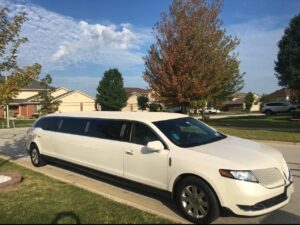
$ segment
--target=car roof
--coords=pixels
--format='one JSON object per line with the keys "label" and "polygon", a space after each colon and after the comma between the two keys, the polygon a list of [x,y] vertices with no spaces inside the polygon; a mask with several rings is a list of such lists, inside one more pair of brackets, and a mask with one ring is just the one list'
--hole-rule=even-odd
{"label": "car roof", "polygon": [[175,119],[188,117],[188,115],[181,114],[177,113],[161,112],[121,112],[93,111],[95,112],[90,112],[60,113],[49,114],[45,117],[50,117],[48,116],[55,117],[76,117],[87,118],[85,117],[92,118],[115,119],[132,120],[146,122],[154,122],[158,121]]}

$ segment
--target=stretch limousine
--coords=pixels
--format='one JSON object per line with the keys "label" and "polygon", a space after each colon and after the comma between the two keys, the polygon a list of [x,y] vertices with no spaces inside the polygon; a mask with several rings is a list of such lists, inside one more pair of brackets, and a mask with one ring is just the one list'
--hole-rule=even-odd
{"label": "stretch limousine", "polygon": [[255,216],[265,214],[285,206],[290,200],[294,188],[291,174],[281,153],[267,145],[222,134],[198,120],[181,114],[169,113],[150,113],[95,112],[89,113],[52,114],[38,119],[28,133],[27,146],[33,165],[38,167],[44,165],[47,159],[57,159],[87,168],[130,180],[170,192],[185,217],[194,223],[208,223],[214,221],[219,215],[221,210],[225,209],[242,216]]}

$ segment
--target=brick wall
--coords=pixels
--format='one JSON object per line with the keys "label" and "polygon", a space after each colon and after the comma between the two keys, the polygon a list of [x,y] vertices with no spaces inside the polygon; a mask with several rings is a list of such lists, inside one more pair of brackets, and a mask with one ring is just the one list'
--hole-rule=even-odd
{"label": "brick wall", "polygon": [[27,105],[28,113],[27,118],[32,118],[33,115],[36,111],[36,106],[34,105]]}
{"label": "brick wall", "polygon": [[4,107],[2,106],[0,106],[0,118],[4,118]]}
{"label": "brick wall", "polygon": [[31,118],[36,111],[36,106],[34,105],[20,105],[20,117],[27,118]]}

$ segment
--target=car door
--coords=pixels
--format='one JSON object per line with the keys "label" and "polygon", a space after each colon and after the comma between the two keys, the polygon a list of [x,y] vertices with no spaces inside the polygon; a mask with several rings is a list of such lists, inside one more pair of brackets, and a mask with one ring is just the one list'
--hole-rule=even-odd
{"label": "car door", "polygon": [[80,118],[65,118],[62,124],[60,137],[56,140],[60,143],[57,144],[57,152],[62,159],[78,164],[117,176],[123,177],[123,162],[125,145],[130,143],[124,141],[127,122],[119,120],[98,119]]}
{"label": "car door", "polygon": [[54,137],[54,135],[57,129],[58,125],[58,118],[56,117],[46,117],[43,119],[43,123],[42,126],[34,131],[35,141],[37,144],[39,148],[41,154],[47,155],[50,156],[55,156],[55,146],[53,143],[55,142]]}
{"label": "car door", "polygon": [[286,107],[284,103],[276,103],[276,112],[283,112],[287,111]]}
{"label": "car door", "polygon": [[130,141],[130,145],[126,147],[124,159],[124,177],[128,179],[152,186],[158,188],[162,189],[166,189],[167,185],[168,162],[169,150],[165,148],[166,149],[159,152],[152,152],[147,149],[147,143],[151,141],[161,140],[154,130],[149,126],[145,124],[137,122],[133,122],[132,125]]}

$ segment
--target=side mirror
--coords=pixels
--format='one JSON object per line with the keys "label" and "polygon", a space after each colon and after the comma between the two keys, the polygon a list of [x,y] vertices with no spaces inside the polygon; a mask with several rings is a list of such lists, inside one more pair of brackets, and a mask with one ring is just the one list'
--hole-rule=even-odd
{"label": "side mirror", "polygon": [[163,150],[164,150],[164,146],[161,141],[151,141],[153,142],[148,142],[147,147],[148,150],[152,152],[159,152]]}

